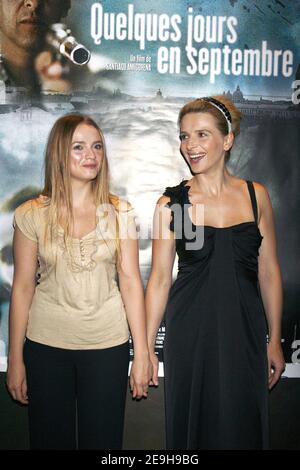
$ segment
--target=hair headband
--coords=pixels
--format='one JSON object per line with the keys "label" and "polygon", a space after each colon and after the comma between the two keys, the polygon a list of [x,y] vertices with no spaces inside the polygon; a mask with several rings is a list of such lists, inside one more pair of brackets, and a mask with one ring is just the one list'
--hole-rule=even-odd
{"label": "hair headband", "polygon": [[229,111],[225,105],[219,101],[214,98],[210,97],[205,97],[201,99],[209,103],[219,110],[222,113],[226,120],[228,127],[228,132],[229,134],[232,130],[232,120],[231,115]]}

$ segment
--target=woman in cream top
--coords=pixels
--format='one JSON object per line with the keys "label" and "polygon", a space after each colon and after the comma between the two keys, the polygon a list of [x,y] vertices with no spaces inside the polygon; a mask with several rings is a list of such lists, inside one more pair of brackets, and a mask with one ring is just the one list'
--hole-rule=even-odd
{"label": "woman in cream top", "polygon": [[[38,199],[27,201],[15,210],[15,224],[27,238],[37,243],[38,247],[38,257],[37,284],[30,309],[26,337],[33,341],[60,348],[75,349],[97,349],[108,348],[126,342],[129,338],[129,330],[125,311],[121,295],[116,282],[116,249],[114,245],[114,235],[111,228],[106,227],[108,216],[101,208],[97,208],[97,224],[95,229],[80,239],[72,238],[70,242],[71,250],[67,249],[64,242],[64,232],[62,228],[58,227],[51,246],[43,243],[45,232],[47,216],[47,199],[42,196]],[[132,208],[118,212],[118,218],[122,232],[128,232],[128,236],[135,237],[135,224]]]}
{"label": "woman in cream top", "polygon": [[16,209],[14,220],[14,275],[10,313],[10,340],[8,360],[7,386],[14,399],[28,405],[30,442],[30,449],[121,449],[129,358],[129,329],[133,338],[134,356],[130,377],[130,386],[133,398],[147,397],[151,368],[146,338],[144,298],[138,263],[138,246],[133,211],[128,203],[111,194],[108,187],[108,167],[104,138],[101,130],[93,120],[80,114],[62,116],[54,125],[49,135],[45,156],[45,185],[40,197],[26,202]]}

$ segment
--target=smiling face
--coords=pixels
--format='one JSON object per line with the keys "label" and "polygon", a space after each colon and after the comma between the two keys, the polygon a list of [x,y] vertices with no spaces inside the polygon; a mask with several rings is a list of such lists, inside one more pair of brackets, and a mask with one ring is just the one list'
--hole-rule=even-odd
{"label": "smiling face", "polygon": [[69,156],[69,163],[70,175],[73,180],[86,181],[91,181],[95,179],[99,173],[104,156],[103,142],[98,130],[94,127],[88,124],[82,123],[76,127],[73,136]]}
{"label": "smiling face", "polygon": [[180,138],[181,142],[180,149],[193,174],[203,173],[216,166],[223,163],[225,154],[231,147],[233,142],[233,135],[231,134],[224,136],[218,128],[215,118],[211,114],[203,112],[197,113],[188,113],[182,118],[180,126]]}
{"label": "smiling face", "polygon": [[61,18],[66,15],[70,6],[70,0],[0,0],[0,29],[2,46],[5,50],[6,44],[24,49],[28,51],[38,50],[43,44],[45,34],[49,26],[53,23],[60,22]]}

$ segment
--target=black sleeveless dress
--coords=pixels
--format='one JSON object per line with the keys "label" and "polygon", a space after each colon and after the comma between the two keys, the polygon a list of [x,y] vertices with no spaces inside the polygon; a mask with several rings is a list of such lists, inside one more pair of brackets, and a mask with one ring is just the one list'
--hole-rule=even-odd
{"label": "black sleeveless dress", "polygon": [[[199,227],[192,224],[193,230],[204,230],[204,243],[202,248],[195,250],[186,249],[187,238],[176,239],[176,249],[179,259],[178,277],[171,288],[165,314],[166,330],[164,349],[167,449],[266,449],[268,445],[268,377],[266,341],[267,325],[258,285],[258,252],[262,239],[257,223],[257,202],[252,182],[247,181],[255,220],[223,228],[209,226]],[[176,203],[183,209],[191,206],[185,180],[179,186],[166,188],[164,195],[170,197],[169,207]],[[170,228],[177,237],[178,225],[174,224],[174,211]]]}

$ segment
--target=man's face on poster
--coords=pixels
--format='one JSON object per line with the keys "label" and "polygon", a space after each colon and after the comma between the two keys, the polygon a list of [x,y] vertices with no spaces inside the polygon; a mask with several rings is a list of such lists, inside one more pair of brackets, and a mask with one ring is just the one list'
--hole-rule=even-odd
{"label": "man's face on poster", "polygon": [[0,30],[3,38],[23,49],[28,50],[38,50],[43,46],[45,34],[49,26],[54,23],[60,22],[62,17],[66,16],[70,7],[71,0],[0,0]]}

